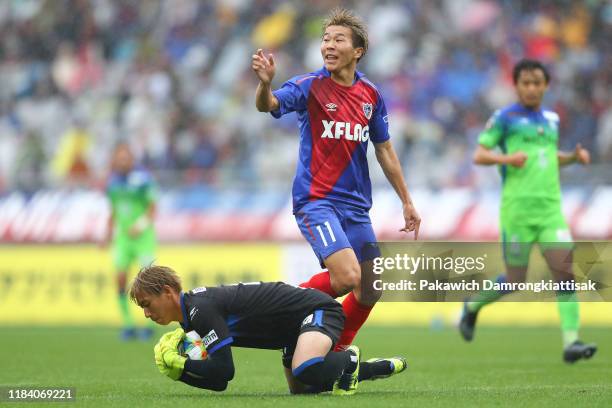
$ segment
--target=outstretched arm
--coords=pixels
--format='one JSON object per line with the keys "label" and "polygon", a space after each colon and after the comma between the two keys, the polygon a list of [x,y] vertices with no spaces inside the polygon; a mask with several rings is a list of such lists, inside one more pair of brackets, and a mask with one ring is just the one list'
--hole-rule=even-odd
{"label": "outstretched arm", "polygon": [[279,103],[276,97],[272,93],[271,86],[271,82],[275,74],[275,62],[272,54],[265,56],[262,49],[258,49],[256,53],[252,55],[252,68],[259,80],[260,81],[257,87],[255,101],[256,108],[261,112],[268,112],[277,110],[279,107]]}
{"label": "outstretched arm", "polygon": [[421,220],[413,204],[404,179],[400,162],[390,141],[388,140],[381,143],[374,143],[375,151],[377,159],[381,166],[386,177],[397,193],[402,203],[405,226],[399,231],[409,232],[414,231],[415,235],[415,240],[418,239],[418,234]]}

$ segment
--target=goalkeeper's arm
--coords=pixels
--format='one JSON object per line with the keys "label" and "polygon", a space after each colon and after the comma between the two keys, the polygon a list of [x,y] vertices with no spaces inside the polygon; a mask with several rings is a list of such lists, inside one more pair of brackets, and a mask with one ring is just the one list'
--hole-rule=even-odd
{"label": "goalkeeper's arm", "polygon": [[183,372],[179,380],[191,386],[216,391],[224,391],[227,387],[228,382],[233,379],[235,370],[230,345],[226,345],[215,351],[213,355],[209,355],[207,359],[203,360],[196,360],[186,359]]}

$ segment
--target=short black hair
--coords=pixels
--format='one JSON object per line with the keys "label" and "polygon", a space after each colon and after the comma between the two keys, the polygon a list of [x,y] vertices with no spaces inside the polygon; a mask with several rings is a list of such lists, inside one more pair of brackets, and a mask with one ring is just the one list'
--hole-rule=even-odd
{"label": "short black hair", "polygon": [[521,71],[532,71],[538,69],[542,71],[544,75],[546,83],[548,84],[550,80],[550,75],[548,71],[544,65],[540,61],[528,59],[523,59],[516,63],[513,69],[513,80],[514,84],[517,84]]}

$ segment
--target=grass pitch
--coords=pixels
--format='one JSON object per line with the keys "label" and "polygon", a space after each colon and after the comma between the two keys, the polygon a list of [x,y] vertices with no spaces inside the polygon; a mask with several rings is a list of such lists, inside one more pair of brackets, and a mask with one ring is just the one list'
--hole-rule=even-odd
{"label": "grass pitch", "polygon": [[[349,397],[335,397],[331,395],[289,396],[280,364],[280,352],[233,348],[237,374],[225,393],[215,393],[190,387],[161,376],[155,367],[152,348],[155,342],[120,342],[116,328],[32,328],[0,327],[0,386],[76,387],[76,402],[50,405],[75,407],[79,406],[110,407],[120,406],[225,407],[356,407],[390,406],[439,407],[490,406],[585,407],[610,406],[612,399],[612,332],[611,328],[584,328],[581,335],[585,340],[597,342],[600,348],[592,360],[569,365],[562,363],[559,329],[553,328],[501,328],[479,327],[473,344],[465,344],[454,329],[433,330],[419,327],[366,327],[356,338],[364,359],[377,356],[405,355],[409,362],[408,371],[389,379],[362,383],[356,395]],[[0,403],[1,406],[24,406],[24,403]],[[26,406],[49,405],[27,403]]]}

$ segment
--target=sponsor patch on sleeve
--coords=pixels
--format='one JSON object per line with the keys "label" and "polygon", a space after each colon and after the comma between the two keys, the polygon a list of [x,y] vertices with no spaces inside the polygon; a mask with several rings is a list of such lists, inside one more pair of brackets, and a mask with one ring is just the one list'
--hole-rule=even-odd
{"label": "sponsor patch on sleeve", "polygon": [[215,331],[214,329],[202,338],[202,343],[207,347],[214,342],[218,340],[218,336]]}

